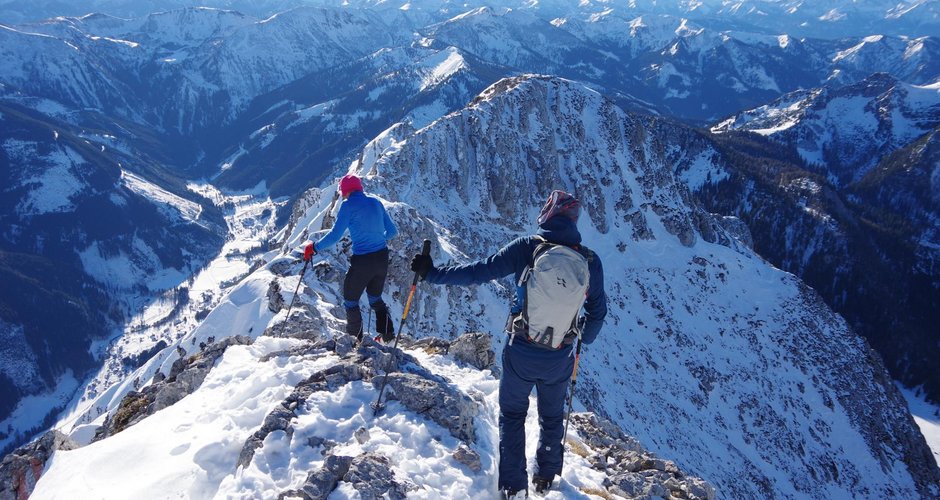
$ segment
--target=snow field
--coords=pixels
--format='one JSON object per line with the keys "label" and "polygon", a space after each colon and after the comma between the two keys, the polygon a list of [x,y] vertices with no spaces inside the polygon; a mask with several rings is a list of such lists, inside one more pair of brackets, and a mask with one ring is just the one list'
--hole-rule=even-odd
{"label": "snow field", "polygon": [[[388,457],[397,481],[409,486],[409,495],[418,498],[486,498],[496,495],[498,435],[498,381],[490,371],[461,367],[448,357],[428,355],[422,351],[409,351],[423,366],[444,377],[480,403],[476,424],[477,442],[471,446],[481,457],[482,472],[474,473],[451,456],[461,442],[437,424],[402,407],[397,401],[389,401],[384,411],[374,418],[370,405],[378,395],[370,382],[356,381],[331,392],[316,392],[301,406],[291,424],[294,432],[275,431],[268,435],[248,466],[236,470],[236,461],[246,440],[263,422],[266,415],[293,391],[298,382],[338,361],[336,356],[328,353],[318,358],[283,354],[261,363],[262,356],[304,344],[300,340],[259,337],[252,346],[234,346],[229,348],[198,390],[174,405],[109,438],[75,450],[56,453],[34,494],[34,498],[275,498],[282,491],[301,488],[308,474],[323,466],[322,447],[308,444],[311,437],[335,441],[334,454],[352,456],[371,451]],[[594,470],[568,445],[564,480],[544,498],[587,498],[583,491],[603,491],[604,474]],[[526,449],[531,474],[538,437],[538,424],[533,396],[527,421]],[[341,483],[330,498],[359,498],[359,494],[347,483]],[[368,439],[361,443],[354,437],[360,427],[368,430]],[[575,430],[569,431],[569,442],[578,442]]]}
{"label": "snow field", "polygon": [[[301,380],[335,361],[335,357],[327,356],[315,359],[292,356],[276,357],[266,362],[260,362],[261,356],[298,345],[301,341],[263,337],[250,346],[234,346],[228,349],[200,388],[176,404],[160,411],[118,434],[76,450],[58,452],[48,464],[46,472],[33,494],[33,498],[213,498],[223,480],[234,471],[236,460],[245,441],[273,408],[285,398]],[[254,498],[266,497],[256,490]]]}
{"label": "snow field", "polygon": [[909,406],[914,420],[927,442],[931,450],[936,461],[940,466],[940,406],[927,402],[919,391],[907,389],[899,384],[897,384],[900,391],[907,401]]}

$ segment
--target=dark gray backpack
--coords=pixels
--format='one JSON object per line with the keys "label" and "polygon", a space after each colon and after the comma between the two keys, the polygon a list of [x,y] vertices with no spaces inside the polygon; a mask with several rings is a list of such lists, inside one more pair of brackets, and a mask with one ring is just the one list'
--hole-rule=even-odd
{"label": "dark gray backpack", "polygon": [[[589,260],[590,251],[585,248],[576,249],[563,245],[551,243],[537,236],[541,241],[534,251],[529,265],[522,273],[518,285],[525,288],[525,299],[522,313],[514,321],[522,321],[522,326],[531,341],[540,346],[551,349],[560,348],[567,335],[576,334],[578,314],[586,299],[590,279]],[[519,330],[511,325],[510,334]]]}

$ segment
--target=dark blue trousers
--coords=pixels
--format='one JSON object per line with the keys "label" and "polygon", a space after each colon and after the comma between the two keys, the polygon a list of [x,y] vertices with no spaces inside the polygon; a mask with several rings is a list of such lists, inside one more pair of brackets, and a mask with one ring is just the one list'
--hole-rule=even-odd
{"label": "dark blue trousers", "polygon": [[499,398],[500,410],[499,424],[500,430],[499,489],[526,489],[528,483],[525,452],[525,422],[531,390],[535,386],[537,393],[537,406],[540,428],[540,438],[536,454],[537,469],[535,474],[548,478],[561,472],[563,454],[562,441],[564,430],[564,415],[567,389],[574,366],[570,345],[557,351],[550,351],[535,346],[518,337],[511,346],[507,344],[502,353],[503,372],[501,377]]}

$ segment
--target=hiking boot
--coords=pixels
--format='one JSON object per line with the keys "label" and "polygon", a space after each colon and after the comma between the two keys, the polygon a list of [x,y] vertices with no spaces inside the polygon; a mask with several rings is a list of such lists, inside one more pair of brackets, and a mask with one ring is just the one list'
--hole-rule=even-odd
{"label": "hiking boot", "polygon": [[383,302],[380,301],[372,306],[376,316],[376,331],[379,335],[384,343],[389,343],[395,338],[394,327],[386,306]]}
{"label": "hiking boot", "polygon": [[548,478],[541,477],[535,474],[532,479],[532,483],[537,493],[543,493],[547,491],[551,488],[553,481],[554,475]]}
{"label": "hiking boot", "polygon": [[362,337],[363,327],[361,312],[359,308],[346,308],[347,319],[346,326],[346,334],[352,335],[361,340]]}
{"label": "hiking boot", "polygon": [[507,488],[500,491],[502,499],[507,500],[519,500],[523,499],[528,498],[528,493],[527,489],[517,489]]}

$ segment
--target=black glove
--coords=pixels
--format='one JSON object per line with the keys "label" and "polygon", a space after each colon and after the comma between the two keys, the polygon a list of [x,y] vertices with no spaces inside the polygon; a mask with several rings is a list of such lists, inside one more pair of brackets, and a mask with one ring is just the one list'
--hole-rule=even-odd
{"label": "black glove", "polygon": [[411,260],[411,270],[418,274],[423,279],[434,266],[432,259],[429,255],[418,254]]}

